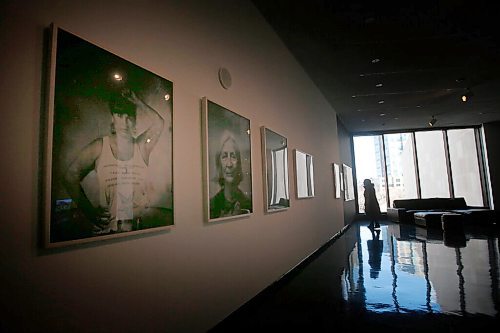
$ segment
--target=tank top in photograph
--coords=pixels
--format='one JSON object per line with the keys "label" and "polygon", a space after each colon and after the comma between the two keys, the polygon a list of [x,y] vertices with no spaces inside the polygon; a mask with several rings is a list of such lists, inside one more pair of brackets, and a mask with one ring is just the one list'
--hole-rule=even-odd
{"label": "tank top in photograph", "polygon": [[[123,161],[115,158],[111,149],[109,137],[105,136],[102,140],[102,150],[100,155],[96,162],[96,170],[99,186],[100,206],[109,210],[112,221],[125,220],[132,220],[140,216],[143,209],[147,207],[149,203],[146,191],[147,177],[147,171],[148,167],[144,161],[141,153],[138,144],[134,143],[134,148],[133,157],[128,160]],[[112,231],[116,231],[116,226],[110,226]]]}

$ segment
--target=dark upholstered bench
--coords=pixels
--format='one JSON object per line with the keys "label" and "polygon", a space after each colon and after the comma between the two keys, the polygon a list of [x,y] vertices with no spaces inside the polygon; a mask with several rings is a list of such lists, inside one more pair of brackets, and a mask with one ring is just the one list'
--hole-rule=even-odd
{"label": "dark upholstered bench", "polygon": [[393,200],[393,207],[389,207],[387,210],[387,216],[390,221],[404,223],[414,223],[414,214],[420,212],[425,212],[430,211],[441,212],[459,209],[467,209],[468,207],[464,198],[427,198],[423,199],[409,199]]}
{"label": "dark upholstered bench", "polygon": [[464,215],[457,213],[451,213],[450,212],[443,214],[441,217],[442,228],[444,232],[462,232],[463,234],[463,227]]}
{"label": "dark upholstered bench", "polygon": [[443,238],[445,246],[455,248],[462,248],[466,246],[466,239],[463,226],[465,218],[464,215],[457,213],[446,213],[441,216],[443,234]]}
{"label": "dark upholstered bench", "polygon": [[442,222],[441,217],[448,212],[444,211],[426,211],[424,212],[418,212],[414,213],[414,223],[417,225],[427,228],[437,228],[441,229],[442,227]]}
{"label": "dark upholstered bench", "polygon": [[495,223],[496,214],[494,210],[487,209],[481,208],[472,208],[468,209],[459,209],[451,210],[451,212],[460,214],[464,216],[464,222],[485,225],[490,225]]}
{"label": "dark upholstered bench", "polygon": [[[486,207],[475,207],[467,206],[466,202],[464,198],[427,198],[423,199],[405,199],[393,201],[393,207],[387,208],[387,216],[390,221],[401,223],[417,223],[414,219],[417,213],[440,213],[449,212],[461,214],[465,217],[465,222],[473,224],[480,224],[485,225],[494,223],[496,219],[495,211],[491,210]],[[430,221],[438,223],[437,216],[434,215],[428,219],[437,219]],[[427,223],[420,217],[420,225],[426,226]]]}

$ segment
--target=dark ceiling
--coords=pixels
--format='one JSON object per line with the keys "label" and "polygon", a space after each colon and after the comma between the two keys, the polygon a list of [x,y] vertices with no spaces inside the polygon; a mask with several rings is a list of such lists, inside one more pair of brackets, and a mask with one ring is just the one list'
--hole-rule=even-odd
{"label": "dark ceiling", "polygon": [[[498,1],[423,0],[417,1],[373,1],[346,0],[336,1],[318,0],[300,1],[270,0],[252,0],[255,5],[274,29],[328,100],[348,130],[355,133],[363,132],[426,128],[433,115],[437,120],[435,127],[467,126],[500,120],[500,39],[498,18],[500,6]],[[467,102],[462,102],[461,97],[465,92],[471,95]]]}

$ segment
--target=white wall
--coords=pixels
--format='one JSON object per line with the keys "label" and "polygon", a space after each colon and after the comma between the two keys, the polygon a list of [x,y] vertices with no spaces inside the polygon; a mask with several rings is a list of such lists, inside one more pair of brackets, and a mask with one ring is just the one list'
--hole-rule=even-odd
{"label": "white wall", "polygon": [[[1,147],[3,159],[1,164],[0,301],[0,330],[60,332],[76,331],[165,332],[189,332],[206,331],[283,274],[340,230],[344,223],[342,200],[334,200],[332,163],[339,160],[336,115],[319,91],[250,2],[225,0],[208,1],[140,0],[106,1],[96,0],[74,1],[67,0],[24,1],[6,0],[0,4],[0,57]],[[174,82],[174,191],[175,225],[170,232],[158,233],[54,251],[44,251],[39,248],[40,221],[41,133],[40,123],[46,110],[42,106],[44,34],[51,22],[128,60]],[[252,131],[254,214],[249,218],[208,225],[203,220],[200,99],[202,95],[250,119]],[[259,128],[262,124],[288,138],[290,148],[296,148],[314,155],[315,199],[292,200],[289,211],[267,215],[263,213],[262,167]],[[222,65],[232,72],[233,86],[227,91],[218,84],[217,71]],[[294,173],[291,167],[291,193],[295,193]]]}

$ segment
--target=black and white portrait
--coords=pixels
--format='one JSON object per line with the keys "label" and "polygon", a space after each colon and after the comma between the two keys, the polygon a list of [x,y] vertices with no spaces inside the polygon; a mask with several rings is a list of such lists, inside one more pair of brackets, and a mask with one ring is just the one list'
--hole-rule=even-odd
{"label": "black and white portrait", "polygon": [[248,214],[253,212],[252,199],[251,157],[250,132],[250,121],[245,118],[206,99],[203,99],[206,140],[206,157],[208,184],[207,198],[208,202],[208,221]]}
{"label": "black and white portrait", "polygon": [[53,102],[49,108],[49,120],[53,120],[53,126],[48,128],[48,156],[50,160],[50,226],[47,237],[49,245],[60,242],[95,239],[104,235],[108,238],[134,232],[173,225],[172,158],[172,109],[173,87],[171,82],[61,29],[54,28],[53,39],[55,51],[51,80],[53,87]]}

